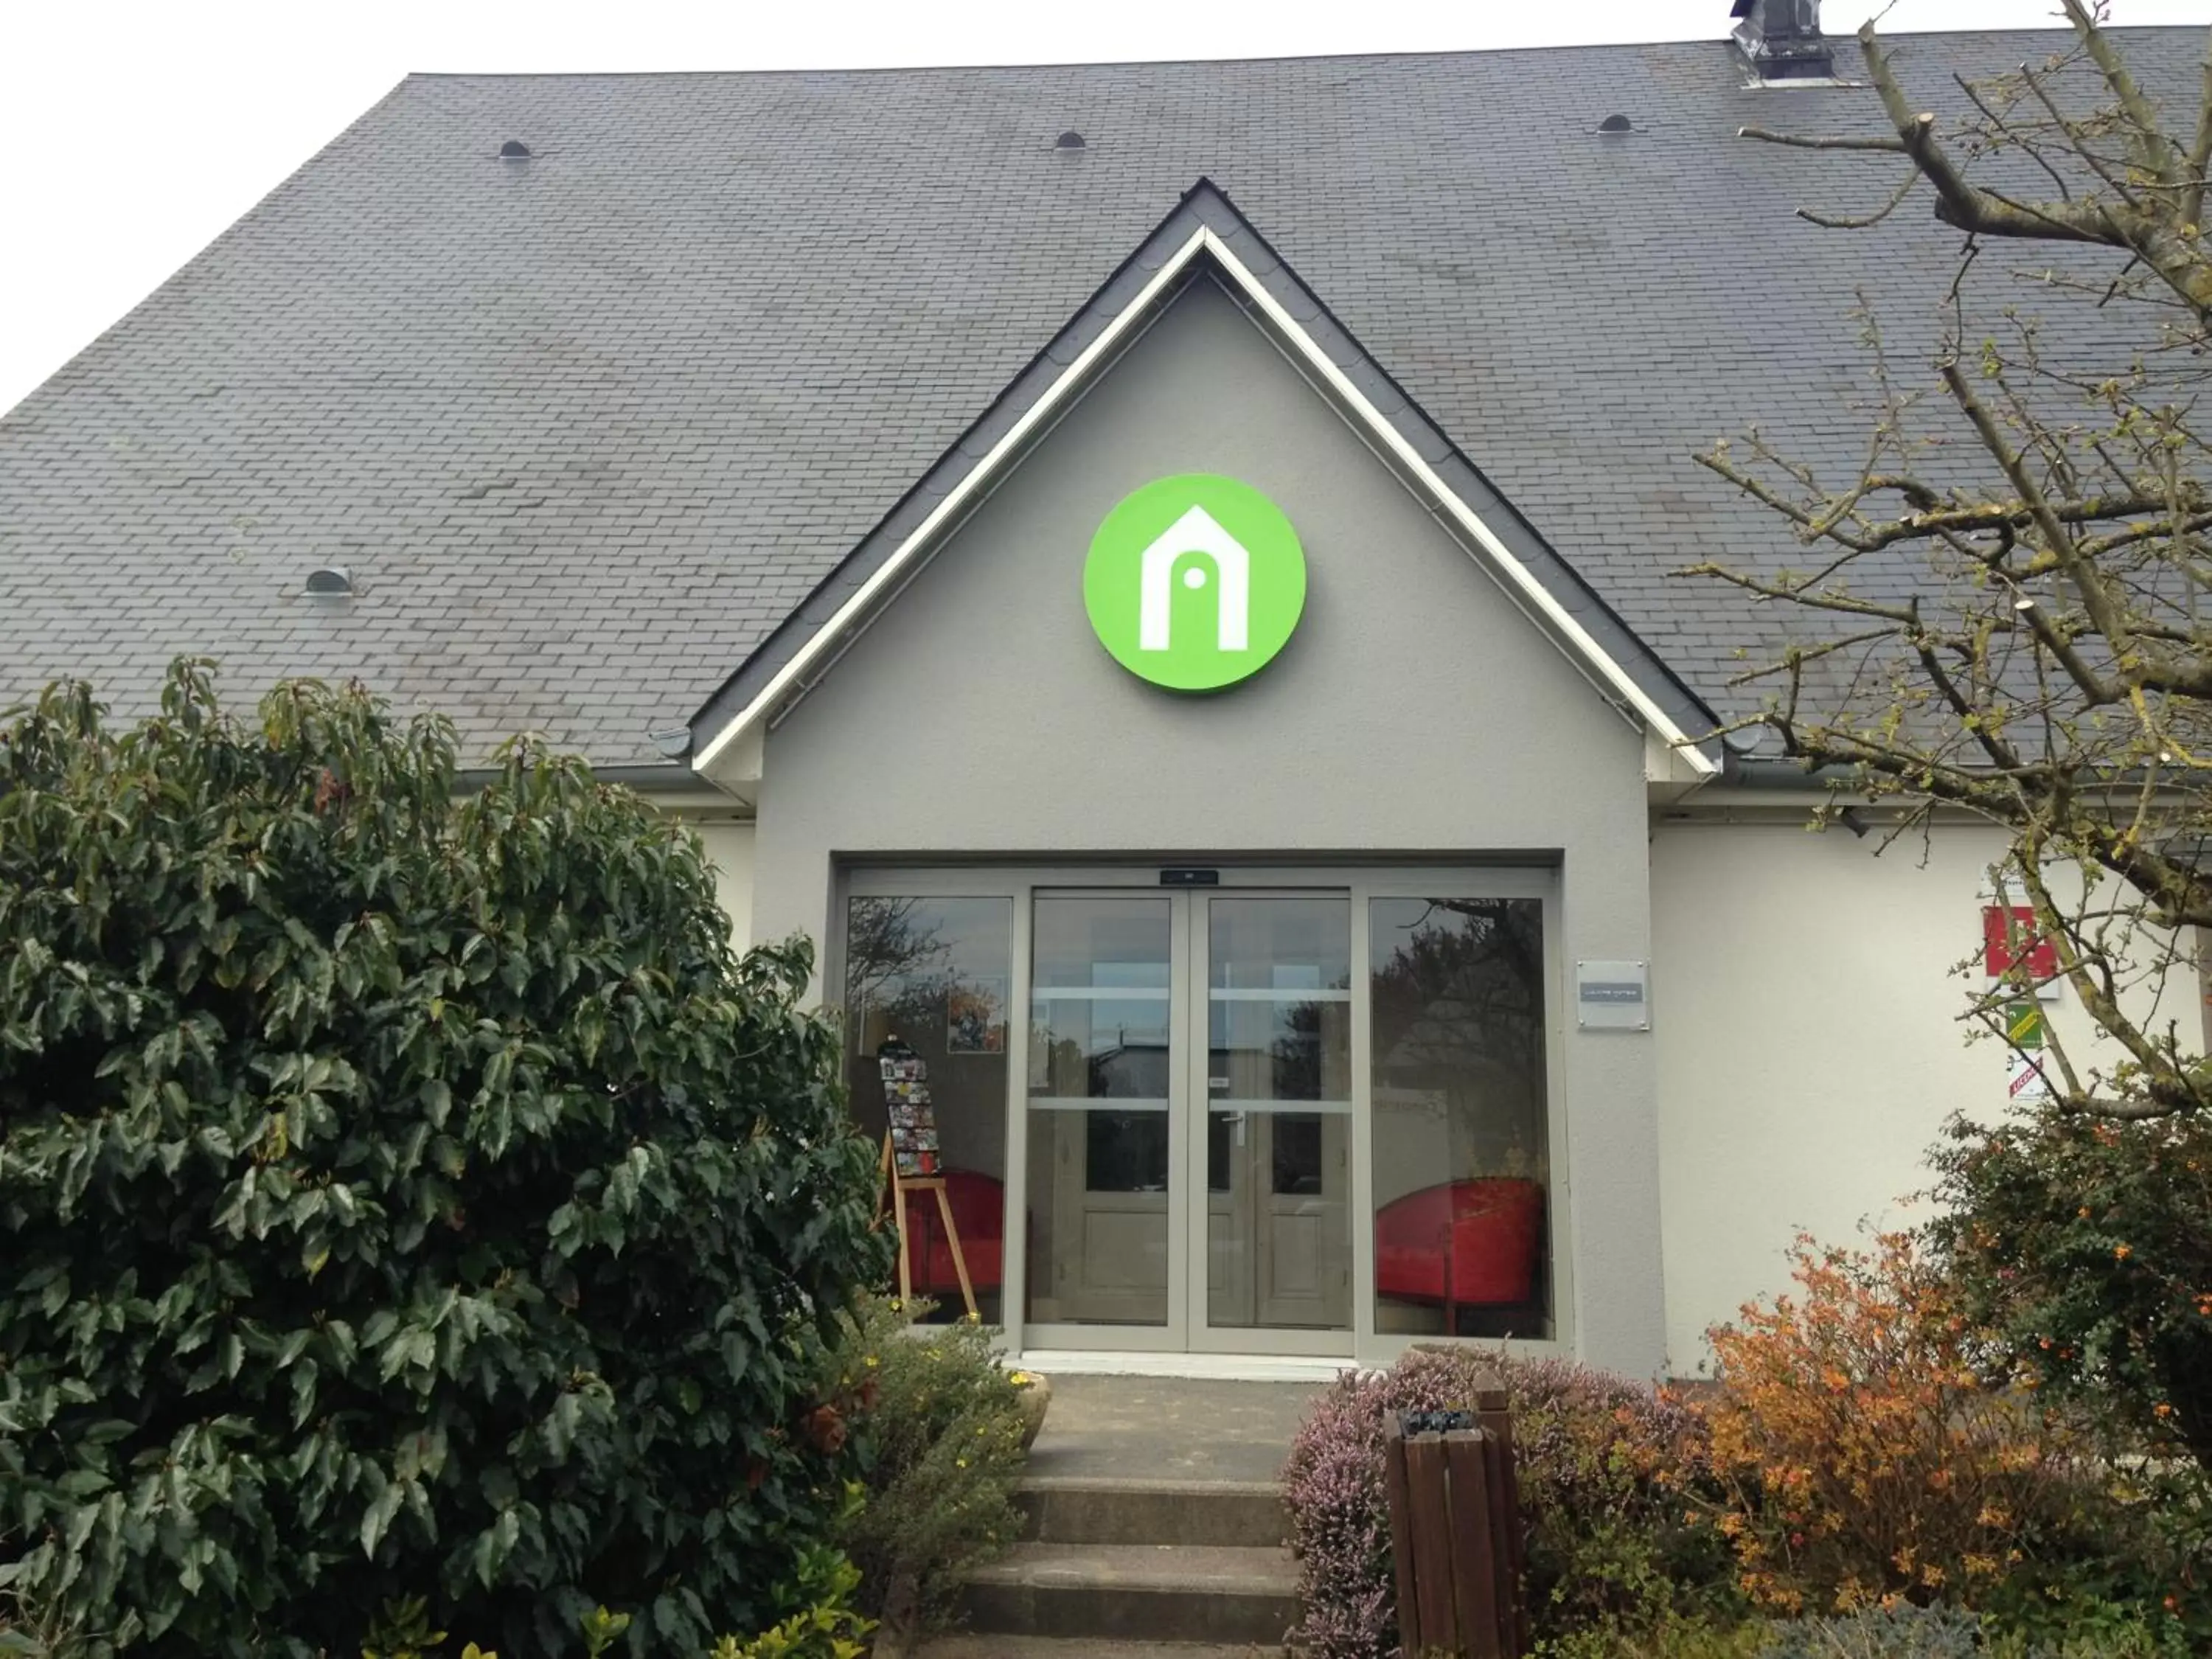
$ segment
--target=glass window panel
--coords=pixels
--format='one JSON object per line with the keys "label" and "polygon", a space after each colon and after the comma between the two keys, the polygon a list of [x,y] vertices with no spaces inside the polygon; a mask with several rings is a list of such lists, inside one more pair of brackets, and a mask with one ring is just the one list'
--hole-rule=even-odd
{"label": "glass window panel", "polygon": [[1237,1101],[1328,1101],[1348,1109],[1350,1093],[1350,981],[1348,905],[1342,898],[1212,899],[1208,905],[1209,1097]]}
{"label": "glass window panel", "polygon": [[1370,909],[1372,1017],[1373,1157],[1378,1331],[1413,1334],[1549,1338],[1552,1334],[1547,1035],[1541,905],[1537,899],[1374,899]]}
{"label": "glass window panel", "polygon": [[1163,896],[1039,896],[1033,902],[1028,1101],[1029,1321],[1043,1323],[1163,1325],[1168,1316],[1168,1192],[1173,1057],[1170,1051],[1172,902]]}
{"label": "glass window panel", "polygon": [[[877,1051],[896,1037],[925,1061],[942,1167],[965,1262],[985,1322],[1002,1322],[1001,1283],[1008,1095],[1006,1024],[1010,1009],[1012,901],[1006,897],[854,896],[848,903],[845,939],[848,1082],[854,1121],[879,1140],[889,1122]],[[925,1192],[908,1203],[908,1255],[917,1293],[935,1301],[934,1320],[963,1316],[956,1270],[933,1196]]]}
{"label": "glass window panel", "polygon": [[[1216,896],[1206,898],[1207,1120],[1207,1322],[1213,1328],[1349,1329],[1352,1221],[1346,1151],[1351,1120],[1351,905],[1346,896]],[[1284,1109],[1289,1103],[1331,1109]]]}
{"label": "glass window panel", "polygon": [[1319,1194],[1323,1191],[1322,1119],[1319,1115],[1284,1113],[1273,1115],[1273,1192],[1280,1197]]}

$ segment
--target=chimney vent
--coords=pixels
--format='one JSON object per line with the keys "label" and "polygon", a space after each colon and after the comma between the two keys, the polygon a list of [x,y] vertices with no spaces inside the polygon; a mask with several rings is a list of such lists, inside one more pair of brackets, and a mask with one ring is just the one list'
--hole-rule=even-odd
{"label": "chimney vent", "polygon": [[1739,20],[1730,37],[1759,83],[1769,84],[1833,79],[1833,54],[1820,27],[1819,0],[1734,0],[1731,15]]}

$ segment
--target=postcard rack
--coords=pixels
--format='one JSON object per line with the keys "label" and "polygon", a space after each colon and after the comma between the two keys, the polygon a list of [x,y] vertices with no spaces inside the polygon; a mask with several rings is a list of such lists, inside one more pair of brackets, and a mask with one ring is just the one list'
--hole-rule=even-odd
{"label": "postcard rack", "polygon": [[910,1194],[933,1193],[969,1318],[981,1318],[943,1175],[939,1139],[928,1085],[927,1064],[894,1036],[877,1050],[889,1121],[880,1162],[898,1243],[899,1291],[902,1304],[912,1300],[912,1261],[908,1248],[908,1200]]}

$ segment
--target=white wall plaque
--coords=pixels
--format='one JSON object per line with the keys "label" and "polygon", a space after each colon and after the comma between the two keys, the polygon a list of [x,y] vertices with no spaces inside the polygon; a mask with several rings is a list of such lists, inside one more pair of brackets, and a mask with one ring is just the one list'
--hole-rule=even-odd
{"label": "white wall plaque", "polygon": [[1578,961],[1575,967],[1576,1019],[1578,1028],[1595,1030],[1649,1030],[1650,1027],[1647,963],[1640,961]]}

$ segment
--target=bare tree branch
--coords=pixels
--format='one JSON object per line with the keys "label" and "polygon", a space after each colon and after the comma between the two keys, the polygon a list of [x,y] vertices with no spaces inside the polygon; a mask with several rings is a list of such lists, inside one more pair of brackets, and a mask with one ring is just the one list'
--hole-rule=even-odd
{"label": "bare tree branch", "polygon": [[[1969,112],[1952,132],[1912,106],[1871,26],[1860,32],[1873,89],[1895,138],[1804,138],[1746,128],[1744,136],[1804,151],[1907,155],[1913,171],[1878,211],[1856,218],[1799,210],[1814,222],[1850,230],[1887,218],[1922,177],[1934,188],[1938,221],[1968,233],[1956,270],[1934,305],[1942,341],[1921,370],[1894,360],[1871,301],[1856,308],[1875,394],[1856,471],[1832,478],[1754,429],[1695,459],[1817,552],[1808,570],[1705,560],[1674,574],[1723,583],[1782,623],[1772,653],[1733,676],[1730,688],[1765,702],[1729,725],[1775,733],[1784,758],[1867,800],[1896,802],[1900,827],[1962,813],[2005,833],[1999,889],[2019,892],[2098,1039],[2077,1054],[2053,1031],[2046,1069],[2061,1109],[2128,1121],[2212,1109],[2212,1061],[2188,1051],[2146,998],[2199,974],[2196,939],[2212,929],[2212,446],[2196,422],[2212,380],[2212,264],[2198,223],[2212,158],[2212,35],[2201,67],[2202,103],[2177,136],[2160,126],[2156,109],[2084,0],[2061,0],[2076,35],[2073,52],[1962,88]],[[2069,263],[2028,273],[1994,270],[1983,238],[2084,248]],[[2025,200],[1966,175],[2008,155],[2051,181],[2050,200]],[[2018,967],[1967,999],[1967,1016],[2004,1032],[2007,1005],[2035,988]],[[2081,307],[2094,327],[2053,331],[2064,348],[2045,352],[2043,318],[2017,300],[2028,286],[2044,301]],[[2080,356],[2087,338],[2110,343],[2102,362]]]}

